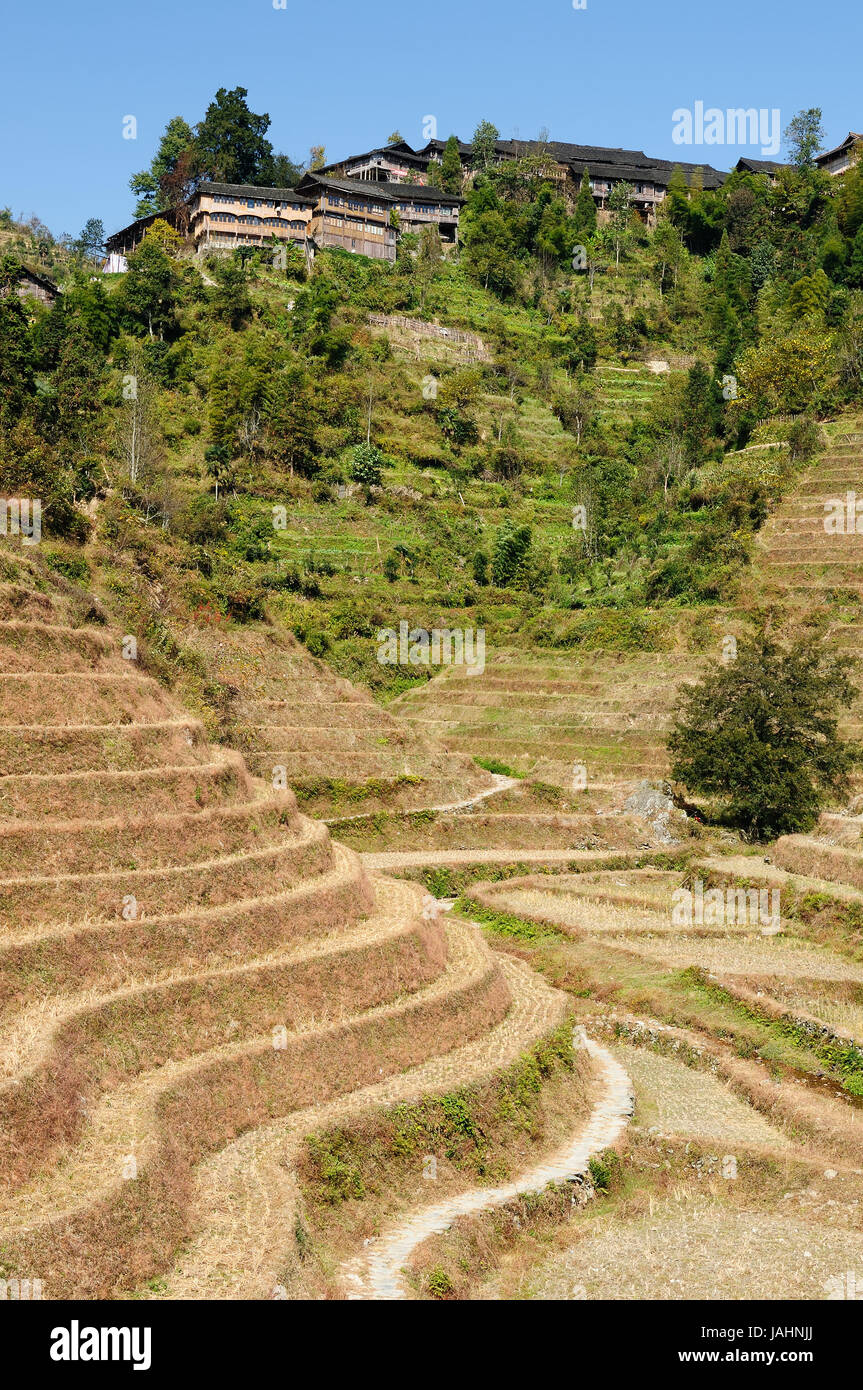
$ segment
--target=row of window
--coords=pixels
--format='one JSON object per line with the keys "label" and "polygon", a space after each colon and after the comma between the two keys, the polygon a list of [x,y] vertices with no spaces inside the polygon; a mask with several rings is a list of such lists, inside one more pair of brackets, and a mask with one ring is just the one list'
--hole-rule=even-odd
{"label": "row of window", "polygon": [[437,216],[458,216],[458,209],[453,207],[436,206],[431,204],[419,204],[411,202],[403,202],[398,205],[402,211],[407,213],[424,211]]}
{"label": "row of window", "polygon": [[215,203],[232,206],[237,205],[244,205],[251,209],[256,207],[267,208],[274,208],[281,207],[295,211],[302,211],[303,205],[299,203],[289,204],[283,201],[269,200],[250,198],[242,198],[236,199],[232,196],[226,195],[212,195]]}
{"label": "row of window", "polygon": [[386,209],[383,205],[368,203],[355,197],[347,198],[334,194],[327,193],[326,198],[327,206],[344,206],[357,211],[385,213]]}
{"label": "row of window", "polygon": [[212,222],[235,222],[247,225],[263,225],[287,229],[302,230],[308,225],[303,220],[290,220],[279,217],[262,217],[255,215],[239,215],[230,213],[213,211],[209,215]]}
{"label": "row of window", "polygon": [[345,227],[352,233],[379,238],[383,234],[384,228],[379,224],[364,223],[359,219],[328,215],[326,219],[326,226],[335,229],[341,229]]}
{"label": "row of window", "polygon": [[[592,192],[601,196],[610,191],[614,185],[612,181],[608,180],[590,180],[590,186]],[[642,183],[636,183],[633,187],[635,193],[640,194],[646,193],[650,194],[654,192],[653,185],[646,186]]]}

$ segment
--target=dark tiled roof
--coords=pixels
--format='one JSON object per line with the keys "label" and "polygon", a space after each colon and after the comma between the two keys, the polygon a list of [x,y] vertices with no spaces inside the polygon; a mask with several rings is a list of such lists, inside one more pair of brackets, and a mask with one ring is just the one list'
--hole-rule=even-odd
{"label": "dark tiled roof", "polygon": [[420,168],[426,168],[429,157],[415,151],[404,141],[397,144],[379,147],[363,153],[349,155],[343,159],[326,164],[314,172],[327,173],[343,168],[347,164],[352,164],[358,161],[372,158],[377,155],[393,155],[408,163],[413,164]]}
{"label": "dark tiled roof", "polygon": [[242,198],[256,198],[268,201],[303,202],[310,201],[295,189],[246,185],[235,185],[227,183],[206,181],[198,185],[197,193],[226,196],[231,195]]}
{"label": "dark tiled roof", "polygon": [[317,186],[333,189],[340,192],[360,194],[366,197],[386,202],[398,201],[387,190],[391,187],[402,188],[402,184],[379,183],[367,180],[356,180],[331,176],[321,171],[308,171],[300,181],[300,189],[304,190]]}
{"label": "dark tiled roof", "polygon": [[755,159],[748,157],[741,157],[735,166],[735,172],[745,172],[773,174],[777,171],[791,167],[787,164],[773,161]]}
{"label": "dark tiled roof", "polygon": [[[418,153],[422,155],[427,156],[442,154],[448,142],[437,139],[428,142]],[[461,157],[469,157],[472,152],[472,145],[457,140],[458,149]]]}
{"label": "dark tiled roof", "polygon": [[[592,174],[630,181],[654,181],[662,186],[666,186],[671,172],[678,163],[686,175],[701,168],[704,187],[710,189],[720,187],[728,175],[709,165],[667,160],[649,156],[642,151],[613,147],[604,147],[556,141],[509,140],[496,142],[495,148],[498,154],[506,158],[515,158],[528,153],[546,152],[560,163],[569,165],[575,177],[580,178],[584,168],[588,167]],[[421,154],[440,154],[446,142],[436,140],[428,143]],[[463,159],[470,159],[473,146],[459,142],[459,151]]]}
{"label": "dark tiled roof", "polygon": [[454,206],[461,205],[465,200],[461,197],[430,185],[420,185],[400,182],[390,184],[389,187],[392,191],[392,196],[398,201],[426,202],[448,204]]}
{"label": "dark tiled roof", "polygon": [[645,165],[651,162],[642,151],[582,145],[565,142],[550,141],[543,144],[537,141],[512,141],[505,143],[516,152],[540,152],[545,150],[561,163],[599,161],[606,164]]}
{"label": "dark tiled roof", "polygon": [[368,180],[355,180],[343,178],[335,178],[318,171],[305,174],[300,184],[305,189],[318,185],[341,192],[356,194],[390,203],[399,203],[404,201],[446,203],[455,206],[465,201],[458,196],[433,187],[393,181],[381,183]]}
{"label": "dark tiled roof", "polygon": [[58,286],[47,276],[43,272],[36,270],[28,264],[21,262],[21,272],[23,276],[55,295],[59,295],[61,292]]}
{"label": "dark tiled roof", "polygon": [[569,161],[574,181],[580,181],[585,167],[592,178],[634,183],[643,182],[653,183],[660,188],[667,188],[674,168],[680,167],[685,176],[691,177],[697,169],[701,172],[703,187],[707,189],[716,189],[724,183],[728,175],[709,166],[660,160],[647,161],[643,164],[631,165],[614,162],[596,161]]}
{"label": "dark tiled roof", "polygon": [[852,147],[858,142],[863,141],[863,134],[852,132],[849,133],[845,140],[838,146],[828,151],[822,153],[816,156],[816,163],[822,164],[831,158],[843,153],[848,149]]}

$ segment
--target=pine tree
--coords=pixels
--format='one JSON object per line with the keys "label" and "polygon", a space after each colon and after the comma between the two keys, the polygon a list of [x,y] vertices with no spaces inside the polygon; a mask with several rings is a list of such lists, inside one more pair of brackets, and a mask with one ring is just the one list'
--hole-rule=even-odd
{"label": "pine tree", "polygon": [[462,186],[462,165],[459,150],[458,141],[455,135],[451,135],[447,141],[442,157],[441,170],[442,185],[445,191],[457,194],[461,192]]}
{"label": "pine tree", "polygon": [[852,246],[846,274],[848,282],[852,287],[863,288],[863,225],[861,225],[855,236]]}
{"label": "pine tree", "polygon": [[496,146],[500,134],[497,128],[490,121],[484,120],[479,122],[474,133],[472,143],[472,166],[474,170],[485,171],[494,163]]}
{"label": "pine tree", "polygon": [[674,225],[685,231],[688,223],[689,213],[689,194],[684,173],[680,165],[676,165],[672,171],[666,193],[665,204],[668,216]]}
{"label": "pine tree", "polygon": [[574,215],[574,224],[576,235],[588,237],[594,233],[597,225],[596,206],[590,184],[589,170],[584,168],[576,203]]}

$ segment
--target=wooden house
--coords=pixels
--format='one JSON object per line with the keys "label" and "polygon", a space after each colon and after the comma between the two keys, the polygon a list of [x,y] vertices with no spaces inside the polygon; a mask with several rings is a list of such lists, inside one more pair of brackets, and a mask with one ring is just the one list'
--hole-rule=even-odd
{"label": "wooden house", "polygon": [[22,263],[19,270],[18,281],[15,287],[18,296],[23,299],[34,298],[47,305],[51,305],[61,293],[60,289],[48,276],[26,264]]}
{"label": "wooden house", "polygon": [[392,144],[327,165],[313,172],[329,177],[374,182],[415,182],[423,185],[427,180],[428,157],[415,151],[406,141],[399,141]]}
{"label": "wooden house", "polygon": [[856,160],[858,153],[863,147],[863,134],[853,132],[849,132],[848,137],[838,146],[815,157],[817,166],[833,176],[846,172]]}
{"label": "wooden house", "polygon": [[189,232],[197,250],[204,252],[214,249],[232,249],[238,246],[260,247],[273,242],[293,242],[305,247],[313,212],[313,200],[295,189],[204,182],[199,185],[189,202]]}

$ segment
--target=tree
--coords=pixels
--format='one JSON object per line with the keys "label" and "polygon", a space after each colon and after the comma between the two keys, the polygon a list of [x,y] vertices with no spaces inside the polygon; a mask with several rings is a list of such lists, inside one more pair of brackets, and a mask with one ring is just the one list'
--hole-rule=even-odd
{"label": "tree", "polygon": [[780,645],[763,626],[754,636],[739,641],[735,662],[711,670],[697,685],[685,689],[678,703],[668,745],[672,758],[672,776],[689,789],[724,801],[723,817],[753,838],[767,838],[811,829],[828,796],[844,791],[850,770],[863,759],[861,746],[842,741],[838,732],[839,710],[850,707],[859,693],[848,677],[855,660],[823,647],[810,633],[788,646]]}
{"label": "tree", "polygon": [[822,123],[822,108],[811,108],[798,112],[790,121],[783,134],[790,161],[798,170],[809,169],[813,167],[816,155],[822,147],[824,133]]}
{"label": "tree", "polygon": [[261,182],[269,186],[281,188],[294,188],[303,174],[303,169],[285,154],[280,153],[273,156],[271,160],[262,167],[261,176]]}
{"label": "tree", "polygon": [[216,317],[227,323],[235,330],[241,327],[251,314],[252,306],[248,288],[248,279],[245,267],[241,260],[233,258],[216,260],[212,270],[216,281],[210,292],[210,303]]}
{"label": "tree", "polygon": [[124,367],[126,384],[134,383],[134,389],[124,390],[122,405],[117,423],[116,443],[125,477],[133,494],[144,499],[148,517],[153,505],[153,497],[164,483],[164,456],[158,422],[158,393],[156,385],[145,369],[140,345],[136,344]]}
{"label": "tree", "polygon": [[21,263],[7,254],[0,259],[0,423],[12,424],[24,414],[35,394],[33,349],[30,337],[27,313],[16,290],[22,271]]}
{"label": "tree", "polygon": [[681,165],[675,165],[672,171],[662,206],[665,213],[674,226],[684,231],[688,228],[689,214],[689,191]]}
{"label": "tree", "polygon": [[362,443],[355,446],[351,452],[350,472],[353,479],[364,486],[367,490],[373,486],[380,486],[382,473],[383,456],[378,448],[370,443]]}
{"label": "tree", "polygon": [[853,287],[863,288],[863,223],[854,237],[846,273],[847,282]]}
{"label": "tree", "polygon": [[590,183],[589,171],[586,167],[583,172],[575,207],[574,216],[574,228],[576,236],[589,237],[594,233],[597,225],[596,206]]}
{"label": "tree", "polygon": [[575,375],[569,390],[558,395],[554,400],[553,409],[564,428],[575,436],[577,444],[581,444],[583,433],[596,414],[596,389],[591,379],[581,371]]}
{"label": "tree", "polygon": [[792,285],[786,304],[787,313],[794,321],[815,315],[822,315],[830,298],[830,284],[823,269],[819,268],[813,275],[802,277]]}
{"label": "tree", "polygon": [[614,184],[608,200],[608,206],[610,214],[610,223],[614,239],[615,251],[615,264],[619,266],[620,254],[628,230],[633,190],[631,185],[624,181]]}
{"label": "tree", "polygon": [[499,527],[495,539],[492,557],[492,577],[495,585],[503,587],[516,581],[520,567],[525,561],[530,549],[532,534],[530,526],[515,527],[507,518]]}
{"label": "tree", "polygon": [[721,403],[715,383],[709,371],[701,362],[697,362],[688,370],[682,394],[681,426],[685,445],[685,457],[687,466],[691,468],[701,467],[707,460],[708,451],[719,430],[721,421]]}
{"label": "tree", "polygon": [[833,369],[833,358],[828,340],[806,325],[783,338],[768,334],[757,346],[749,347],[737,362],[738,394],[732,405],[738,411],[754,411],[758,418],[781,413],[798,413],[811,410]]}
{"label": "tree", "polygon": [[157,336],[161,339],[176,325],[176,296],[179,280],[174,264],[160,243],[160,226],[171,232],[163,222],[157,221],[145,234],[139,246],[128,258],[128,271],[123,280],[120,293],[121,304],[127,316],[137,323],[145,324],[150,338]]}
{"label": "tree", "polygon": [[315,471],[317,464],[316,428],[318,421],[318,413],[311,381],[307,372],[297,363],[275,374],[266,389],[264,413],[271,453],[283,464],[287,466],[292,477],[295,471],[306,475]]}
{"label": "tree", "polygon": [[195,142],[202,172],[214,179],[239,184],[259,183],[262,170],[269,165],[273,157],[272,146],[265,136],[270,124],[269,114],[254,114],[247,105],[247,89],[238,87],[230,91],[220,87],[196,129]]}
{"label": "tree", "polygon": [[401,143],[403,141],[403,137],[399,131],[395,130],[387,137],[387,145],[393,145]]}
{"label": "tree", "polygon": [[182,117],[176,116],[169,121],[161,138],[157,152],[148,168],[132,176],[129,187],[138,199],[135,210],[135,218],[142,217],[164,210],[173,205],[163,182],[175,173],[182,155],[190,156],[193,152],[194,140],[192,129]]}
{"label": "tree", "polygon": [[659,221],[653,234],[652,247],[655,266],[658,274],[660,298],[664,297],[666,278],[670,276],[672,285],[676,285],[678,273],[683,257],[683,245],[677,228],[670,218]]}
{"label": "tree", "polygon": [[99,260],[104,253],[105,247],[105,234],[103,222],[96,218],[89,218],[81,232],[75,244],[81,255],[90,260]]}
{"label": "tree", "polygon": [[462,188],[462,166],[457,137],[452,134],[447,141],[443,153],[441,164],[441,174],[442,186],[445,191],[456,194],[460,193]]}
{"label": "tree", "polygon": [[473,135],[472,146],[472,166],[475,171],[484,172],[495,163],[496,145],[501,132],[489,121],[483,120],[478,123]]}
{"label": "tree", "polygon": [[510,295],[517,281],[517,268],[515,263],[513,238],[506,220],[499,211],[489,211],[481,214],[471,222],[466,235],[466,263],[471,274],[486,287],[502,295]]}
{"label": "tree", "polygon": [[324,145],[311,145],[309,153],[309,162],[308,167],[310,171],[317,171],[323,168],[326,163],[326,149]]}

